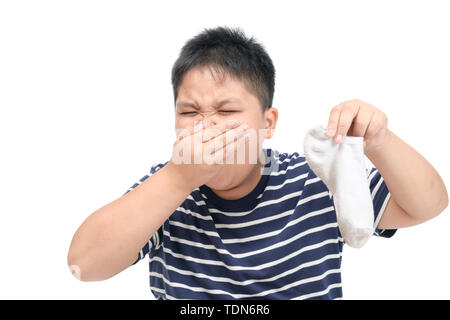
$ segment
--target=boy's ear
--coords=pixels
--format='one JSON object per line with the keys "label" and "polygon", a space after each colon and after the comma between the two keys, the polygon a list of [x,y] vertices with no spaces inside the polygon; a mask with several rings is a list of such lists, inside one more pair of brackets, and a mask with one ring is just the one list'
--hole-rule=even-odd
{"label": "boy's ear", "polygon": [[273,133],[270,125],[270,121],[266,121],[265,130],[265,137],[266,139],[270,139],[273,135]]}
{"label": "boy's ear", "polygon": [[278,119],[278,112],[276,108],[272,107],[268,108],[270,109],[265,110],[265,115],[264,113],[265,121],[265,127],[266,133],[265,135],[266,139],[270,139],[273,136],[276,123]]}

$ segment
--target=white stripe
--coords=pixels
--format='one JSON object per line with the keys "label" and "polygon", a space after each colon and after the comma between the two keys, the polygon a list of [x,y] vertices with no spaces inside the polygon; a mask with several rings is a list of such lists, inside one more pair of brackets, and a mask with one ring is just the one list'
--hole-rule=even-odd
{"label": "white stripe", "polygon": [[154,246],[156,250],[159,246],[159,238],[158,231],[154,233],[153,238]]}
{"label": "white stripe", "polygon": [[174,282],[167,280],[163,275],[154,272],[150,272],[150,276],[154,276],[162,278],[165,283],[172,287],[179,287],[187,289],[196,292],[205,292],[211,294],[220,294],[229,295],[237,299],[241,298],[258,297],[282,291],[297,286],[307,283],[317,281],[324,279],[327,275],[335,273],[340,273],[340,269],[330,269],[320,275],[308,278],[302,279],[298,281],[291,283],[279,288],[272,289],[257,293],[253,294],[236,294],[228,292],[223,290],[217,289],[208,289],[201,287],[195,287],[187,285],[182,283]]}
{"label": "white stripe", "polygon": [[163,233],[165,236],[170,238],[171,242],[176,242],[188,245],[205,249],[216,250],[222,253],[229,254],[231,255],[228,251],[224,249],[220,249],[216,248],[213,244],[205,244],[198,242],[188,240],[176,237],[171,235],[168,231],[164,230]]}
{"label": "white stripe", "polygon": [[377,184],[373,190],[371,194],[373,200],[375,196],[383,181],[383,179],[380,175],[380,179]]}
{"label": "white stripe", "polygon": [[160,237],[159,236],[159,232],[157,232],[155,233],[156,237],[157,245],[154,247],[157,248],[161,245]]}
{"label": "white stripe", "polygon": [[[165,290],[162,289],[157,287],[151,286],[150,285],[150,289],[157,292],[164,294],[166,294]],[[159,278],[161,278],[160,276]]]}
{"label": "white stripe", "polygon": [[175,211],[179,211],[189,215],[191,215],[197,218],[205,220],[213,220],[211,216],[209,215],[205,216],[198,213],[194,212],[189,209],[186,209],[182,207],[178,207]]}
{"label": "white stripe", "polygon": [[317,178],[309,179],[305,182],[305,186],[316,182],[320,181],[320,178],[319,177],[315,177]]}
{"label": "white stripe", "polygon": [[231,271],[254,270],[258,271],[267,268],[280,264],[304,252],[320,248],[328,244],[337,243],[343,239],[341,237],[341,240],[337,239],[330,239],[322,241],[322,242],[306,246],[298,250],[293,252],[286,256],[277,260],[271,261],[260,265],[250,266],[241,266],[235,265],[231,266],[227,264],[220,260],[211,260],[196,258],[189,256],[185,256],[181,254],[175,253],[168,248],[164,248],[164,252],[170,254],[174,257],[201,264],[205,264],[221,266]]}
{"label": "white stripe", "polygon": [[[254,255],[277,248],[281,247],[309,234],[317,232],[322,231],[329,228],[337,227],[337,223],[330,223],[325,225],[313,228],[311,228],[288,239],[274,244],[268,247],[266,247],[256,250],[243,253],[237,254],[232,253],[225,249],[216,248],[214,245],[206,245],[199,243],[195,242],[195,246],[202,247],[206,249],[214,249],[218,252],[223,254],[227,254],[235,258],[243,258]],[[172,236],[166,231],[163,232],[171,239],[171,241],[188,244],[189,240],[180,239]],[[189,257],[177,253],[177,257],[184,258]],[[168,248],[164,247],[164,251],[172,252],[175,257],[175,254]],[[195,257],[191,259],[196,259]],[[213,264],[215,264],[216,260]]]}
{"label": "white stripe", "polygon": [[375,170],[369,175],[369,177],[367,178],[369,182],[369,184],[371,183],[373,178],[377,173],[379,171]]}
{"label": "white stripe", "polygon": [[272,200],[268,200],[260,203],[253,209],[248,211],[240,212],[226,212],[213,208],[209,209],[210,213],[219,213],[224,215],[229,216],[235,217],[244,216],[255,211],[258,207],[259,208],[269,205],[281,202],[288,199],[298,196],[302,194],[302,190],[300,190],[300,191],[288,194],[280,198]]}
{"label": "white stripe", "polygon": [[241,228],[250,226],[263,223],[269,221],[275,220],[283,217],[291,215],[295,210],[296,209],[292,209],[279,214],[260,219],[255,220],[243,223],[229,224],[216,224],[215,227],[218,228],[225,228],[230,229],[237,228]]}
{"label": "white stripe", "polygon": [[376,229],[381,219],[386,207],[388,202],[391,197],[391,195],[389,191],[387,195],[388,196],[386,196],[375,221],[374,226]]}
{"label": "white stripe", "polygon": [[[150,286],[150,289],[163,294],[165,295],[166,299],[175,300],[187,300],[185,299],[176,298],[166,293],[164,289],[162,289],[152,286]],[[159,276],[157,277],[161,278],[163,277]],[[163,299],[165,298],[161,298],[159,299]]]}
{"label": "white stripe", "polygon": [[177,268],[173,266],[167,265],[164,260],[160,258],[155,256],[151,261],[157,261],[163,265],[165,269],[170,270],[179,274],[188,276],[192,276],[198,278],[203,278],[218,282],[225,282],[230,283],[235,285],[244,286],[250,285],[254,283],[265,282],[270,282],[285,277],[298,271],[302,269],[320,264],[330,259],[337,259],[341,257],[340,253],[335,254],[330,254],[323,257],[319,259],[314,260],[303,263],[296,267],[274,276],[270,278],[258,279],[248,279],[244,281],[237,281],[230,278],[213,276],[202,273],[197,273],[187,270]]}
{"label": "white stripe", "polygon": [[[201,200],[197,201],[193,198],[191,194],[190,193],[186,199],[192,200],[197,206],[206,205],[205,201]],[[192,191],[195,191],[199,188],[196,189]]]}
{"label": "white stripe", "polygon": [[154,169],[155,173],[165,165],[166,164],[158,164]]}
{"label": "white stripe", "polygon": [[176,221],[169,220],[169,224],[187,229],[191,230],[196,231],[199,233],[203,233],[209,236],[217,237],[220,238],[219,234],[217,232],[213,231],[207,231],[197,227],[183,223]]}
{"label": "white stripe", "polygon": [[340,283],[336,283],[329,285],[327,288],[321,291],[313,293],[302,295],[294,298],[291,300],[301,300],[313,297],[320,296],[326,294],[332,289],[342,287],[342,284]]}
{"label": "white stripe", "polygon": [[284,185],[295,182],[304,178],[308,176],[308,173],[304,173],[306,174],[298,175],[300,176],[296,177],[289,179],[285,180],[282,184],[273,186],[267,186],[264,191],[272,190],[276,190],[282,188]]}

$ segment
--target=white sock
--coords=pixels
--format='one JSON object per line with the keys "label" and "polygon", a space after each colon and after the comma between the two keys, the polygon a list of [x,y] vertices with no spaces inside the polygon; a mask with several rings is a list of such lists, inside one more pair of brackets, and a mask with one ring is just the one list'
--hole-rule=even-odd
{"label": "white sock", "polygon": [[374,231],[374,219],[373,204],[366,170],[363,143],[363,137],[345,137],[343,143],[337,144],[334,139],[325,135],[326,128],[320,125],[318,125],[307,132],[304,139],[304,149],[305,157],[311,169],[325,184],[332,194],[338,222],[339,228],[345,242],[352,247],[359,248],[365,244]]}

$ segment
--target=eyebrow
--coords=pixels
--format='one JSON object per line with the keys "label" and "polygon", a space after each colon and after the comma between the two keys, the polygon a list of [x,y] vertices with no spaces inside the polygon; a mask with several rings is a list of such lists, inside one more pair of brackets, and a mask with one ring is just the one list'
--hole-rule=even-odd
{"label": "eyebrow", "polygon": [[[238,103],[242,102],[238,99],[232,98],[226,98],[228,99],[224,99],[215,104],[215,108],[218,108],[223,105],[227,103]],[[194,104],[189,102],[183,101],[177,103],[177,106],[183,106],[192,107],[196,109],[200,109]]]}

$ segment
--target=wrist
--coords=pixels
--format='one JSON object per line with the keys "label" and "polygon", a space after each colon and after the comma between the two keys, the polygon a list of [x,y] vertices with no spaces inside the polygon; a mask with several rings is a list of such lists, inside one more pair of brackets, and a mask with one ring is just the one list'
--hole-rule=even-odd
{"label": "wrist", "polygon": [[365,151],[365,155],[372,161],[382,156],[388,149],[389,144],[390,144],[393,137],[393,133],[388,129],[387,128],[385,136],[383,140],[383,143],[375,148],[370,149]]}
{"label": "wrist", "polygon": [[169,161],[161,170],[165,169],[168,181],[175,187],[178,191],[190,194],[197,186],[195,185],[185,177],[182,173],[182,169],[179,165],[175,164],[171,161]]}

